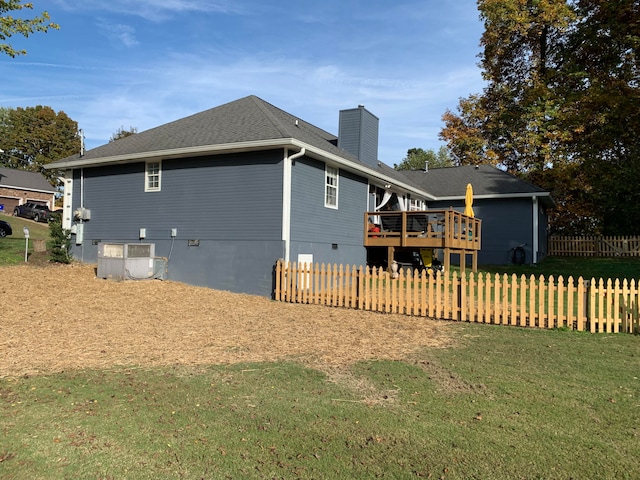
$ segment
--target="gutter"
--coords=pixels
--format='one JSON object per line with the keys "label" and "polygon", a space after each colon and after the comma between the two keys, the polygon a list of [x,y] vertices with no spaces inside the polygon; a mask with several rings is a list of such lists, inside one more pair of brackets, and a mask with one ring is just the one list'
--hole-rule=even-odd
{"label": "gutter", "polygon": [[[548,206],[545,202],[549,202],[552,208],[556,206],[556,204],[550,192],[531,192],[527,193],[512,193],[484,195],[478,195],[474,194],[473,198],[478,200],[485,199],[525,198],[529,198],[536,202],[541,198],[543,205]],[[465,197],[463,196],[449,196],[445,197],[435,197],[435,201],[464,201]]]}
{"label": "gutter", "polygon": [[225,153],[232,153],[265,149],[273,149],[285,147],[291,142],[284,143],[282,139],[276,139],[278,140],[241,142],[229,144],[210,145],[135,153],[93,158],[81,157],[68,160],[60,160],[44,165],[44,168],[48,170],[100,166],[114,164],[131,163],[155,159],[165,159],[178,158],[192,156],[203,156],[208,154]]}
{"label": "gutter", "polygon": [[[528,193],[513,193],[482,195],[473,195],[474,200],[477,199],[502,199],[506,197],[511,198],[520,198],[543,197],[550,196],[550,192],[530,192]],[[435,197],[437,201],[456,200],[464,200],[466,196],[462,195],[462,196]]]}

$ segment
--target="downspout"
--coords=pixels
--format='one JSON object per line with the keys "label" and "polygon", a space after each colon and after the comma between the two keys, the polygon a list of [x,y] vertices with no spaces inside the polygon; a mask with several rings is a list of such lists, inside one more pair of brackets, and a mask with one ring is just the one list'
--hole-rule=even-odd
{"label": "downspout", "polygon": [[[82,167],[80,170],[80,210],[84,209],[84,170]],[[81,251],[81,262],[84,262],[84,223],[81,214],[80,219]],[[78,241],[78,233],[76,233],[76,245]]]}
{"label": "downspout", "polygon": [[80,199],[80,208],[83,208],[84,206],[84,175],[83,168],[81,168],[80,171],[81,186]]}
{"label": "downspout", "polygon": [[285,149],[285,154],[283,172],[283,181],[282,224],[282,238],[284,246],[283,259],[286,263],[290,261],[291,226],[291,209],[292,193],[291,195],[292,183],[291,179],[292,173],[292,167],[293,161],[305,155],[306,149],[303,147],[300,151],[288,157],[288,149]]}
{"label": "downspout", "polygon": [[63,229],[70,230],[72,225],[73,217],[73,170],[66,170],[64,174],[63,201],[63,221],[62,225]]}
{"label": "downspout", "polygon": [[533,234],[532,249],[533,247],[532,255],[533,263],[537,264],[538,260],[539,242],[539,208],[538,199],[535,195],[533,198],[532,196],[533,204]]}

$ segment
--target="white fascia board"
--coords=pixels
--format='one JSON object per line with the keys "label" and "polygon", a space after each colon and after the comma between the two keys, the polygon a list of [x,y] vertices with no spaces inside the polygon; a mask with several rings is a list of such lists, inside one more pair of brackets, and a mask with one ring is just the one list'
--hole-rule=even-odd
{"label": "white fascia board", "polygon": [[194,156],[202,156],[210,154],[229,153],[234,153],[259,150],[282,148],[292,145],[291,139],[276,139],[274,140],[265,140],[245,142],[240,142],[229,144],[209,145],[138,153],[96,158],[92,159],[86,158],[81,158],[65,161],[53,162],[44,166],[45,169],[64,169],[127,163],[131,163],[150,160],[178,158]]}
{"label": "white fascia board", "polygon": [[[479,195],[474,194],[473,199],[493,199],[516,198],[522,198],[545,197],[550,197],[550,192],[532,192],[530,193],[515,193],[501,194]],[[459,196],[435,197],[435,201],[465,200],[464,194]]]}

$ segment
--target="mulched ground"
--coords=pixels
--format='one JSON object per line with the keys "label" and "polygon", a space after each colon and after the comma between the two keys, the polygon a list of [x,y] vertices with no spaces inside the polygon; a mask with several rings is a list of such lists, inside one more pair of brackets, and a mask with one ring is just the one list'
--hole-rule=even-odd
{"label": "mulched ground", "polygon": [[0,377],[42,374],[88,368],[110,368],[118,366],[140,366],[224,364],[292,359],[317,368],[330,369],[340,368],[365,359],[402,359],[425,347],[444,347],[451,343],[451,324],[422,318],[309,305],[298,305],[275,302],[266,298],[196,287],[170,281],[116,281],[97,279],[94,265],[51,265],[32,257],[29,265],[0,267]]}

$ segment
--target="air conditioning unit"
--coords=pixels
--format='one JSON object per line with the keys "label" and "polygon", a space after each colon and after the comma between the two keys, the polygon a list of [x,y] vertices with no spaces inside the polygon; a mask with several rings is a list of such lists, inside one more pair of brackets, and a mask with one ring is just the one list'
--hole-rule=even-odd
{"label": "air conditioning unit", "polygon": [[155,260],[155,244],[149,243],[106,243],[100,242],[98,245],[98,261],[97,276],[100,278],[122,280],[139,280],[155,278],[159,278],[155,273],[157,263]]}

